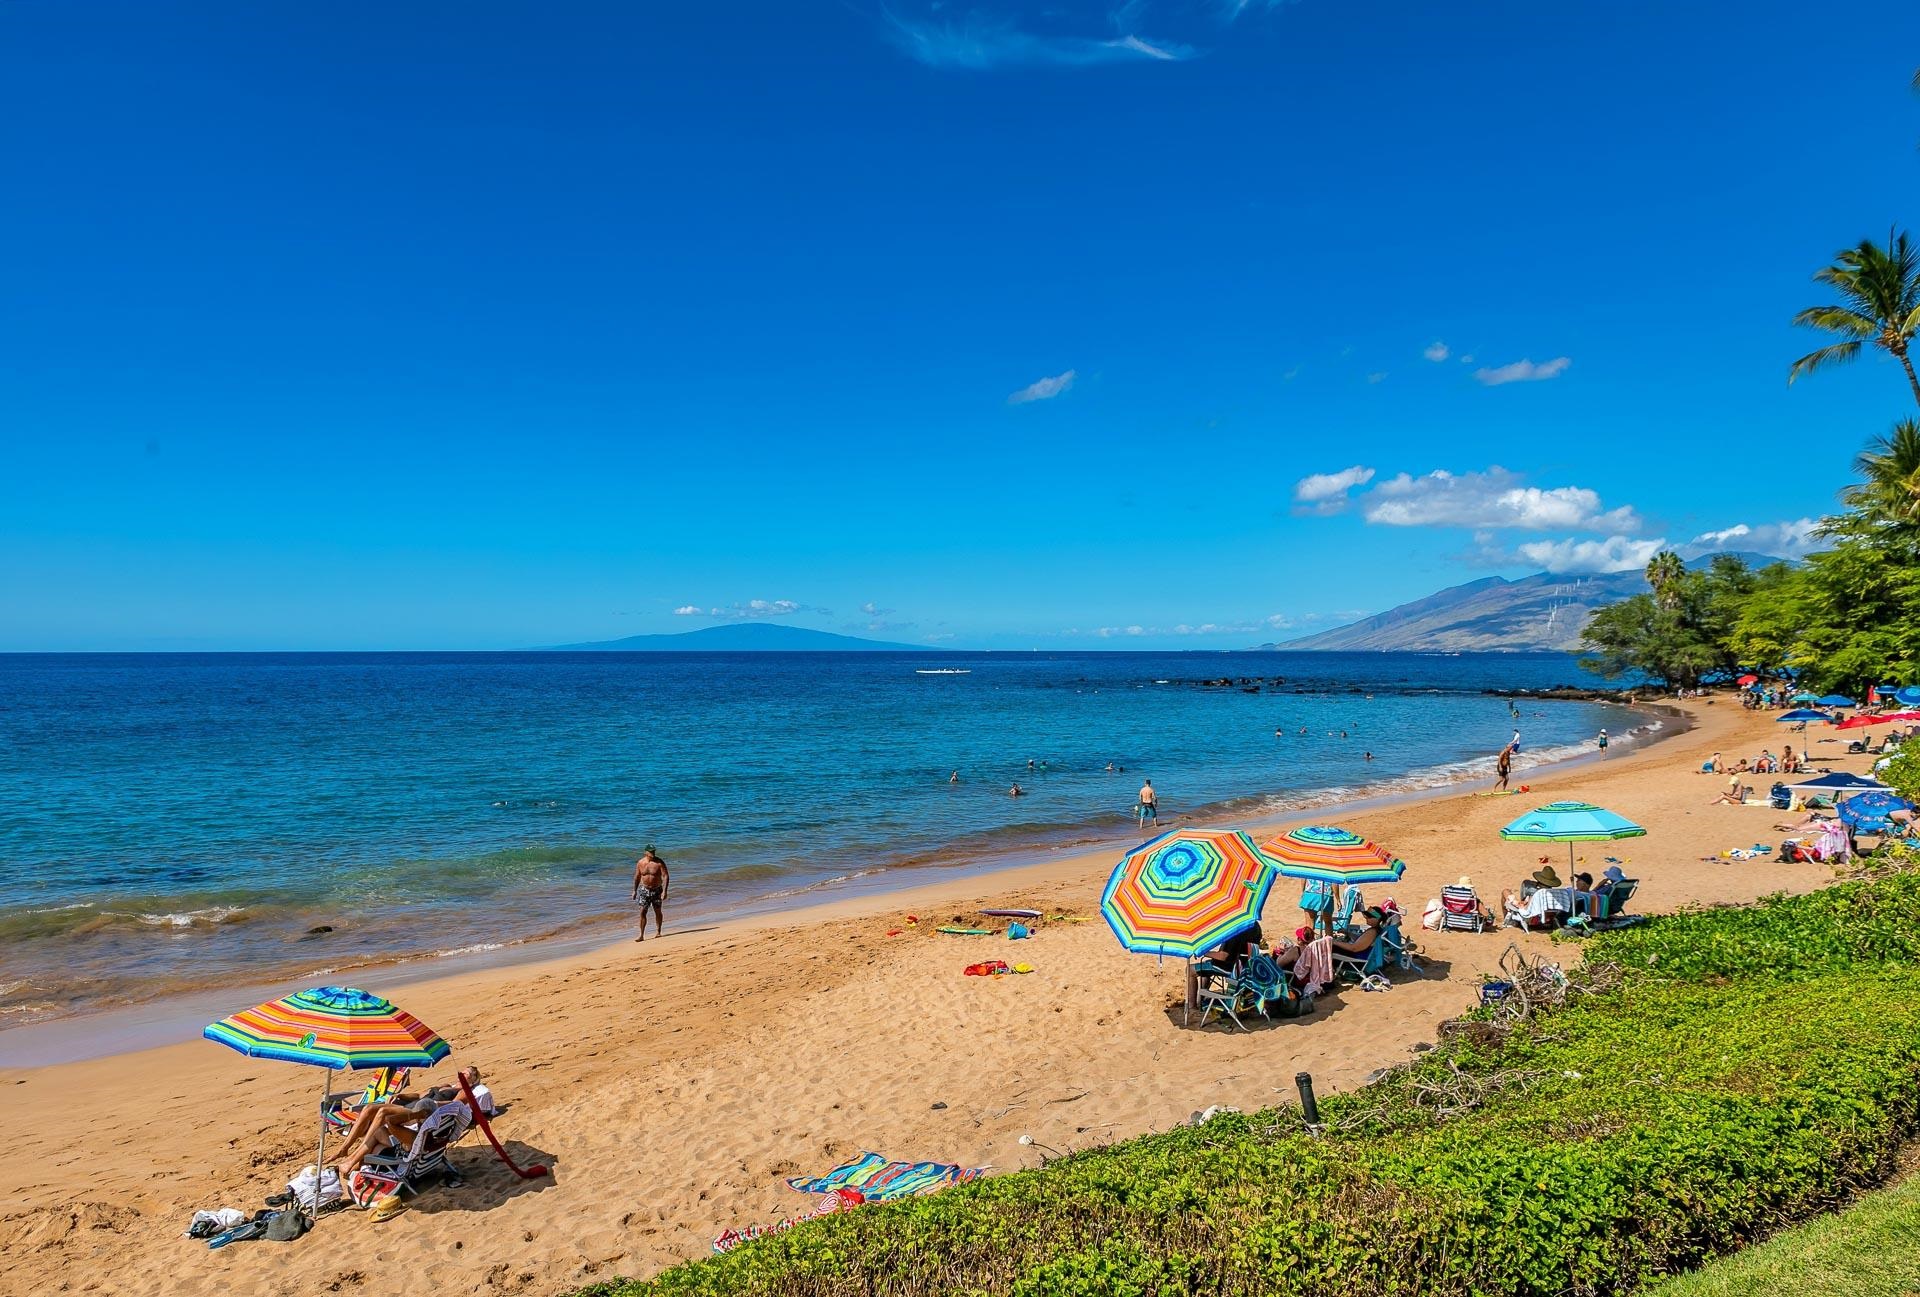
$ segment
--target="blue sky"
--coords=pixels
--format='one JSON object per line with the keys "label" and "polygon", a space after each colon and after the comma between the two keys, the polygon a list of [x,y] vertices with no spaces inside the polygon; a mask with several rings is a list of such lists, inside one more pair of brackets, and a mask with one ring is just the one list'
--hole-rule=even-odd
{"label": "blue sky", "polygon": [[1792,552],[1846,479],[1851,454],[1903,413],[1904,384],[1879,360],[1786,386],[1786,364],[1818,341],[1788,326],[1834,250],[1920,216],[1920,5],[1295,2],[1150,0],[1114,5],[969,3],[208,5],[15,0],[0,21],[0,650],[199,648],[494,648],[680,630],[745,616],[963,647],[1228,647],[1282,638],[1484,574],[1631,566],[1653,547],[1747,526],[1736,546]]}

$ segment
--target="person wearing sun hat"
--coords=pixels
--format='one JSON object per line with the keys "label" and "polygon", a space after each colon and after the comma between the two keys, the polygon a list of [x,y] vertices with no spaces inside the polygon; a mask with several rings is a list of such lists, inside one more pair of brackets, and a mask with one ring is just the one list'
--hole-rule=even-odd
{"label": "person wearing sun hat", "polygon": [[1531,877],[1532,881],[1542,888],[1551,889],[1561,888],[1563,884],[1554,868],[1550,863],[1538,869]]}

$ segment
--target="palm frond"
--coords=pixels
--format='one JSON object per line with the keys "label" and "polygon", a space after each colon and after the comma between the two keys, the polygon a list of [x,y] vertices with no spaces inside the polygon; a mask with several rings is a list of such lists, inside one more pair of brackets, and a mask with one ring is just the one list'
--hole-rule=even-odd
{"label": "palm frond", "polygon": [[1870,337],[1881,331],[1878,322],[1859,312],[1842,307],[1829,305],[1805,308],[1794,316],[1792,322],[1796,326],[1816,328],[1862,338]]}
{"label": "palm frond", "polygon": [[1862,349],[1862,343],[1855,341],[1836,344],[1805,355],[1794,362],[1790,368],[1789,379],[1790,384],[1800,377],[1825,367],[1854,360]]}

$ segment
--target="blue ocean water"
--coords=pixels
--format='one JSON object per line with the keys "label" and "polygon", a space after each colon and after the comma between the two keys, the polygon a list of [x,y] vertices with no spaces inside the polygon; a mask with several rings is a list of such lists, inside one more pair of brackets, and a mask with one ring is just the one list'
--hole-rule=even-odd
{"label": "blue ocean water", "polygon": [[524,654],[7,655],[0,665],[0,1025],[215,983],[526,940],[624,916],[633,858],[652,841],[674,868],[673,921],[734,908],[804,903],[850,878],[944,867],[1127,832],[1140,778],[1152,777],[1167,819],[1253,817],[1372,789],[1432,785],[1487,766],[1518,724],[1531,759],[1583,748],[1602,725],[1620,735],[1634,720],[1610,704],[1525,702],[1520,715],[1482,690],[1591,683],[1566,655],[1242,654]]}

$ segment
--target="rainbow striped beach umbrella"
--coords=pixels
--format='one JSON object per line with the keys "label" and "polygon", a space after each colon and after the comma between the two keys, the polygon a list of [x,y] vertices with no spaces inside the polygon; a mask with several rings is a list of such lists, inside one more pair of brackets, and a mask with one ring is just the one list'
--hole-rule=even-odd
{"label": "rainbow striped beach umbrella", "polygon": [[330,1090],[333,1071],[382,1067],[430,1067],[447,1057],[452,1047],[422,1022],[383,998],[355,988],[318,987],[257,1005],[206,1027],[203,1036],[250,1056],[322,1067],[323,1089],[312,1216],[317,1220],[320,1205],[318,1176],[325,1165],[326,1117],[335,1097]]}
{"label": "rainbow striped beach umbrella", "polygon": [[452,1049],[438,1034],[388,1000],[355,988],[319,987],[258,1005],[208,1026],[203,1035],[251,1057],[315,1065],[334,1070],[385,1067],[431,1067],[447,1057]]}
{"label": "rainbow striped beach umbrella", "polygon": [[1266,842],[1264,851],[1278,861],[1281,876],[1318,880],[1339,885],[1399,881],[1404,871],[1405,863],[1374,842],[1338,826],[1302,826]]}
{"label": "rainbow striped beach umbrella", "polygon": [[1185,829],[1168,832],[1129,851],[1114,870],[1101,897],[1101,911],[1120,942],[1128,951],[1193,958],[1257,924],[1275,875],[1274,862],[1262,852],[1249,835],[1240,831]]}

